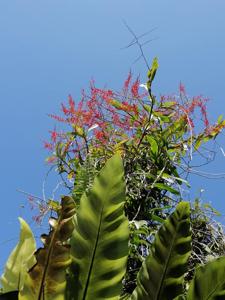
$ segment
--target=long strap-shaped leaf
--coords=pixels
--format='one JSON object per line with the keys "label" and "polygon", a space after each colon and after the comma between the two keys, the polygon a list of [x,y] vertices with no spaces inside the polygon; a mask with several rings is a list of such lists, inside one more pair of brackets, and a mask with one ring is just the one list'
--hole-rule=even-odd
{"label": "long strap-shaped leaf", "polygon": [[81,199],[81,204],[77,214],[74,232],[71,241],[71,248],[72,260],[71,275],[68,282],[67,291],[68,299],[85,300],[118,299],[121,290],[122,280],[126,270],[126,264],[128,249],[128,222],[124,214],[123,206],[125,199],[125,183],[123,177],[124,173],[123,168],[122,161],[119,155],[114,155],[106,164],[94,181],[93,186],[88,195],[84,194]]}
{"label": "long strap-shaped leaf", "polygon": [[222,257],[210,262],[205,265],[198,268],[194,277],[190,285],[187,295],[187,300],[206,300],[221,299],[225,299],[225,257]]}
{"label": "long strap-shaped leaf", "polygon": [[159,230],[157,234],[149,256],[147,258],[140,269],[137,280],[137,286],[131,297],[132,300],[166,300],[172,299],[183,292],[182,286],[183,282],[183,276],[186,269],[186,265],[190,252],[191,246],[190,223],[190,208],[188,202],[180,202],[175,211],[165,222]]}
{"label": "long strap-shaped leaf", "polygon": [[58,215],[58,219],[51,218],[49,222],[51,226],[51,230],[49,235],[43,235],[42,240],[44,244],[44,248],[39,248],[35,254],[37,262],[31,269],[27,275],[26,281],[23,289],[19,295],[19,300],[60,300],[64,299],[64,295],[66,283],[65,273],[67,268],[71,261],[70,256],[70,248],[66,242],[70,237],[74,228],[73,221],[73,217],[75,210],[74,202],[72,198],[66,196],[62,198],[61,209]]}
{"label": "long strap-shaped leaf", "polygon": [[22,289],[24,284],[24,277],[28,270],[34,265],[36,261],[33,255],[36,249],[36,243],[31,230],[28,224],[21,218],[19,218],[21,228],[19,242],[10,255],[6,263],[5,267],[5,271],[0,280],[2,287],[3,292],[5,293],[17,290],[18,291]]}

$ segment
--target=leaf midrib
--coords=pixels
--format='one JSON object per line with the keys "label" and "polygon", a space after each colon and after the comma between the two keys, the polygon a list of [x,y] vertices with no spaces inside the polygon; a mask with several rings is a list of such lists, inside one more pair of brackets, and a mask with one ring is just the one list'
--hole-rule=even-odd
{"label": "leaf midrib", "polygon": [[169,262],[171,257],[172,249],[174,245],[174,241],[176,240],[177,234],[178,229],[180,220],[179,221],[176,227],[175,226],[176,230],[176,234],[174,235],[173,236],[170,249],[168,259],[167,258],[165,266],[163,270],[164,272],[163,271],[163,276],[161,278],[159,287],[157,291],[157,294],[156,299],[160,300],[161,298],[159,297],[161,293],[164,280],[166,276]]}
{"label": "leaf midrib", "polygon": [[84,291],[82,299],[85,300],[86,298],[87,293],[88,291],[90,279],[92,271],[95,258],[97,247],[99,239],[101,228],[102,223],[102,219],[104,207],[104,205],[103,205],[101,210],[101,214],[100,214],[98,230],[97,234],[94,248],[92,256],[91,263],[89,269],[88,274]]}
{"label": "leaf midrib", "polygon": [[49,246],[49,251],[47,253],[47,257],[45,265],[46,265],[46,269],[45,267],[44,270],[43,275],[41,279],[41,283],[38,295],[38,300],[41,300],[42,295],[42,293],[44,298],[45,279],[48,273],[48,271],[50,264],[51,257],[53,250],[53,246],[55,242],[55,238],[57,234],[59,227],[62,221],[64,216],[62,211],[58,220],[57,225],[55,229],[53,229],[52,237]]}
{"label": "leaf midrib", "polygon": [[[41,300],[42,295],[42,293],[44,297],[45,279],[46,277],[48,272],[50,261],[51,253],[52,255],[53,245],[54,241],[57,230],[54,230],[53,232],[51,242],[50,240],[49,251],[47,253],[47,257],[45,265],[46,265],[46,269],[45,267],[44,270],[43,275],[41,279],[41,283],[40,288],[38,294],[38,300]],[[59,224],[58,222],[57,226],[58,228],[58,224]]]}

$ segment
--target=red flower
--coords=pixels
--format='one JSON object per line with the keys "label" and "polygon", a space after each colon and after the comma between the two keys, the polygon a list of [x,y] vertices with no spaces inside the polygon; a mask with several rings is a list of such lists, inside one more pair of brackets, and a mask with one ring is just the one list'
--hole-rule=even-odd
{"label": "red flower", "polygon": [[51,135],[51,139],[53,143],[57,143],[56,142],[58,135],[58,133],[54,130],[55,131],[50,131]]}
{"label": "red flower", "polygon": [[126,80],[124,84],[124,85],[123,89],[125,94],[127,93],[130,83],[132,76],[131,71],[130,71]]}
{"label": "red flower", "polygon": [[69,110],[63,105],[65,104],[61,104],[61,107],[64,114],[67,115],[69,114]]}
{"label": "red flower", "polygon": [[185,86],[181,83],[180,82],[179,88],[180,94],[186,95]]}
{"label": "red flower", "polygon": [[59,122],[65,122],[67,121],[63,118],[59,116],[51,114],[48,114],[48,116],[58,121]]}
{"label": "red flower", "polygon": [[140,81],[138,77],[135,82],[133,84],[131,88],[131,91],[133,98],[139,98],[139,89]]}
{"label": "red flower", "polygon": [[57,161],[57,157],[55,156],[50,156],[52,157],[48,157],[46,160],[46,162],[50,164],[56,162]]}
{"label": "red flower", "polygon": [[94,131],[96,139],[101,140],[102,140],[105,136],[103,132],[98,130],[96,130]]}
{"label": "red flower", "polygon": [[73,114],[75,113],[75,103],[71,95],[69,95],[69,99],[70,113]]}
{"label": "red flower", "polygon": [[52,144],[48,142],[44,141],[44,148],[49,150],[52,151],[54,149],[53,144]]}

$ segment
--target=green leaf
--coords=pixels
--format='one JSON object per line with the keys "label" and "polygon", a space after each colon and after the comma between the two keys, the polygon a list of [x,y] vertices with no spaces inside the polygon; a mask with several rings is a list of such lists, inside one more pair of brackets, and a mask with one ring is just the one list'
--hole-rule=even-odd
{"label": "green leaf", "polygon": [[176,180],[176,182],[177,180],[179,184],[183,184],[182,183],[186,184],[186,186],[190,188],[191,187],[190,183],[186,180],[182,178],[178,177],[170,177]]}
{"label": "green leaf", "polygon": [[67,289],[67,295],[68,299],[86,300],[103,299],[117,299],[121,291],[122,283],[122,279],[125,273],[128,250],[128,222],[124,214],[125,188],[123,164],[120,157],[117,153],[109,160],[96,178],[90,191],[82,196],[80,206],[77,215],[74,232],[71,241],[71,248],[72,262]]}
{"label": "green leaf", "polygon": [[221,213],[210,205],[209,203],[205,203],[204,205],[203,203],[203,207],[210,210],[211,212],[217,216],[221,216]]}
{"label": "green leaf", "polygon": [[195,150],[198,150],[201,145],[203,141],[202,137],[198,137],[200,138],[197,138],[195,143],[194,146]]}
{"label": "green leaf", "polygon": [[84,137],[84,132],[83,128],[77,125],[72,125],[72,126],[74,130],[74,134],[81,137]]}
{"label": "green leaf", "polygon": [[[144,104],[143,103],[143,107],[147,112],[151,112],[152,110],[150,105]],[[154,115],[154,114],[153,113],[153,115]]]}
{"label": "green leaf", "polygon": [[169,108],[175,106],[173,105],[177,105],[177,102],[175,101],[167,101],[162,103],[162,107]]}
{"label": "green leaf", "polygon": [[196,273],[190,285],[187,295],[187,300],[196,300],[200,299],[204,300],[206,299],[210,300],[217,299],[225,299],[225,257],[221,257],[202,266],[200,266],[196,271]]}
{"label": "green leaf", "polygon": [[[164,113],[155,111],[154,110],[153,115],[161,121],[163,121],[161,122],[163,125],[163,122],[169,123],[171,123],[171,120],[170,115],[168,116],[162,114]],[[172,117],[172,114],[171,115]]]}
{"label": "green leaf", "polygon": [[156,140],[151,136],[147,136],[148,141],[150,144],[151,150],[153,154],[153,155],[157,155],[158,153],[158,144]]}
{"label": "green leaf", "polygon": [[218,118],[217,122],[218,124],[222,122],[223,118],[223,117],[222,113]]}
{"label": "green leaf", "polygon": [[180,177],[171,176],[170,174],[164,173],[163,172],[162,177],[163,179],[167,180],[169,179],[170,181],[170,179],[174,181],[178,182],[178,184],[182,184],[183,183],[187,185],[187,187],[190,187],[190,185],[188,181]]}
{"label": "green leaf", "polygon": [[184,275],[191,248],[190,217],[190,205],[186,202],[180,202],[177,207],[174,213],[166,220],[157,233],[149,255],[144,262],[138,274],[137,282],[137,286],[131,297],[132,300],[163,300],[169,300],[174,298],[183,293],[183,285]]}
{"label": "green leaf", "polygon": [[154,187],[156,187],[162,190],[166,190],[172,193],[172,194],[179,195],[180,195],[179,191],[178,191],[171,187],[162,183],[158,183],[154,184]]}
{"label": "green leaf", "polygon": [[166,205],[162,207],[156,207],[151,209],[150,212],[161,211],[169,209],[173,208],[172,207],[171,205]]}
{"label": "green leaf", "polygon": [[73,199],[70,197],[66,196],[62,198],[61,205],[61,209],[58,213],[58,219],[52,218],[49,221],[51,228],[49,235],[42,235],[42,242],[44,243],[44,247],[37,250],[35,254],[37,263],[31,268],[27,275],[23,289],[19,295],[19,300],[60,300],[64,299],[65,288],[66,284],[66,268],[71,264],[70,253],[70,248],[67,242],[71,235],[74,227],[73,222],[73,216],[75,212],[75,205]]}
{"label": "green leaf", "polygon": [[47,202],[47,204],[49,208],[50,209],[56,212],[60,210],[60,206],[59,202],[51,199],[50,198]]}
{"label": "green leaf", "polygon": [[171,118],[168,116],[166,116],[158,114],[158,116],[160,120],[160,124],[163,125],[163,123],[171,123]]}
{"label": "green leaf", "polygon": [[153,214],[152,216],[151,214],[151,219],[154,221],[156,221],[162,224],[163,224],[165,220],[158,216]]}
{"label": "green leaf", "polygon": [[19,218],[21,229],[19,242],[10,255],[7,261],[5,266],[5,270],[1,278],[1,282],[3,290],[3,294],[9,292],[22,289],[24,284],[24,277],[27,271],[34,265],[36,261],[33,255],[36,249],[36,243],[31,230],[28,224],[21,218]]}
{"label": "green leaf", "polygon": [[158,64],[158,60],[156,56],[153,60],[151,68],[148,72],[148,77],[147,86],[148,90],[152,91],[151,90],[151,86],[154,79],[156,73],[159,66]]}

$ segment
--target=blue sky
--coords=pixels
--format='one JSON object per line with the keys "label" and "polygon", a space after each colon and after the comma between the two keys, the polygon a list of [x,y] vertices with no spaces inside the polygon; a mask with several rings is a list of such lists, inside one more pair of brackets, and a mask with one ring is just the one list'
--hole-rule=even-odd
{"label": "blue sky", "polygon": [[[106,85],[114,89],[119,89],[130,69],[136,74],[141,74],[141,78],[145,78],[146,68],[142,60],[133,63],[140,53],[137,47],[121,50],[133,38],[123,24],[124,19],[137,35],[157,27],[147,38],[152,39],[157,38],[144,48],[145,54],[149,61],[155,56],[159,57],[160,68],[154,86],[156,93],[166,94],[176,92],[180,81],[184,83],[189,94],[194,95],[202,94],[210,98],[209,107],[210,119],[215,121],[217,116],[225,113],[225,87],[224,80],[225,58],[225,21],[224,16],[225,2],[220,0],[159,1],[141,0],[136,1],[120,0],[77,1],[41,0],[37,1],[19,0],[1,0],[0,5],[0,86],[1,170],[1,207],[2,211],[0,221],[0,271],[9,252],[17,241],[19,230],[17,216],[23,216],[26,220],[31,221],[31,213],[26,203],[26,197],[15,190],[20,189],[36,195],[42,196],[42,184],[47,170],[44,161],[46,155],[41,142],[48,137],[48,131],[54,127],[54,121],[48,118],[47,113],[57,113],[61,102],[70,94],[79,99],[81,89],[87,87],[90,79],[94,78],[98,86]],[[204,200],[212,201],[213,205],[225,215],[224,180],[208,180],[193,175],[192,179],[193,191],[197,194],[200,188],[205,188]],[[206,172],[225,173],[225,159],[218,147],[218,154],[214,163],[204,168]],[[49,196],[56,183],[51,177],[47,183],[46,191]],[[225,148],[224,135],[217,141]],[[35,229],[37,236],[39,231]]]}

